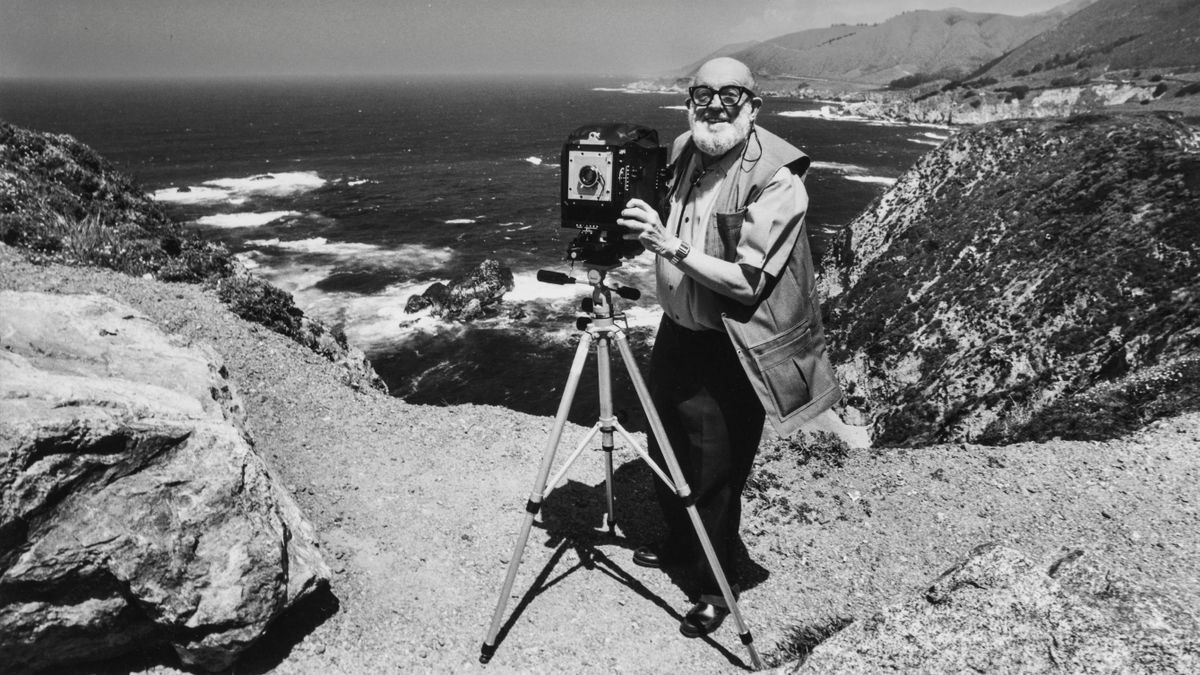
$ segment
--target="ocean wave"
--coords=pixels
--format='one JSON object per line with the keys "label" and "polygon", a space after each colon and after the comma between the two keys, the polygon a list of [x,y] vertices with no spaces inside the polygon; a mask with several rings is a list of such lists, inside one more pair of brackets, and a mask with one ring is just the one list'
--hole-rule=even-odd
{"label": "ocean wave", "polygon": [[908,141],[914,143],[936,147],[941,145],[941,141],[925,139],[921,138],[909,138]]}
{"label": "ocean wave", "polygon": [[867,169],[861,166],[845,163],[822,161],[812,161],[810,168],[818,170],[825,170],[834,171],[842,173],[855,174],[859,174],[866,173]]}
{"label": "ocean wave", "polygon": [[687,112],[687,105],[669,105],[667,106],[662,106],[659,108],[666,110],[674,110]]}
{"label": "ocean wave", "polygon": [[444,221],[444,223],[449,225],[460,224],[473,224],[477,221],[473,218],[457,218],[455,219],[449,219]]}
{"label": "ocean wave", "polygon": [[897,182],[895,178],[867,174],[868,169],[857,165],[834,162],[813,162],[811,166],[816,169],[833,171],[841,175],[844,179],[857,182],[891,185]]}
{"label": "ocean wave", "polygon": [[631,86],[625,87],[593,87],[591,91],[620,93],[633,94],[648,94],[675,95],[686,92],[677,87],[665,87],[651,86],[647,87]]}
{"label": "ocean wave", "polygon": [[325,236],[299,240],[283,241],[277,238],[252,240],[248,241],[248,245],[258,247],[266,247],[296,252],[341,255],[356,255],[361,253],[380,250],[379,246],[370,244],[347,242],[330,244]]}
{"label": "ocean wave", "polygon": [[302,214],[297,211],[272,211],[270,212],[248,212],[217,214],[200,217],[196,222],[202,225],[226,229],[253,227],[261,226],[286,217],[297,217]]}
{"label": "ocean wave", "polygon": [[523,160],[535,166],[539,166],[543,164],[543,160],[539,157],[533,156],[529,156]]}
{"label": "ocean wave", "polygon": [[246,198],[253,196],[266,196],[285,197],[315,190],[325,185],[327,181],[314,172],[281,172],[262,174],[239,178],[222,178],[206,181],[197,186],[165,188],[154,191],[151,197],[158,201],[183,204],[198,204],[220,202],[243,203]]}
{"label": "ocean wave", "polygon": [[879,126],[894,127],[909,126],[909,123],[904,122],[871,118],[840,112],[833,106],[823,106],[817,110],[800,110],[778,111],[776,115],[787,117],[816,119],[839,122],[851,122],[863,124],[870,126]]}
{"label": "ocean wave", "polygon": [[866,183],[874,183],[886,185],[894,185],[898,179],[879,176],[872,176],[866,175],[864,176],[845,176],[844,179],[852,181]]}

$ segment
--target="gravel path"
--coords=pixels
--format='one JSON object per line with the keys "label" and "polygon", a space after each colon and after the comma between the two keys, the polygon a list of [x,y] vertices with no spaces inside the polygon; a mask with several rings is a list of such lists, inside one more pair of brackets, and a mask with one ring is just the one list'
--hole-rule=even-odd
{"label": "gravel path", "polygon": [[[477,658],[553,419],[487,406],[425,407],[341,386],[331,365],[282,337],[224,312],[211,291],[188,285],[168,285],[89,269],[30,266],[0,244],[0,288],[107,294],[152,316],[168,330],[213,346],[225,359],[230,377],[245,402],[256,445],[314,522],[335,576],[331,591],[286,616],[240,663],[236,672],[321,673],[410,672],[738,672],[748,660],[731,621],[709,639],[687,640],[676,629],[688,602],[678,580],[630,563],[631,548],[658,535],[648,470],[628,450],[619,449],[616,489],[622,537],[603,532],[603,468],[600,453],[587,452],[548,500],[525,552],[494,659],[482,667]],[[859,617],[913,594],[979,543],[996,540],[1044,561],[1066,548],[1082,548],[1131,580],[1162,590],[1185,606],[1200,608],[1200,413],[1158,423],[1133,437],[1107,442],[1057,442],[996,448],[969,445],[854,452],[840,466],[766,454],[760,462],[744,528],[751,582],[740,603],[761,652],[770,659],[793,628],[840,616]],[[111,665],[111,670],[175,673],[169,654],[153,653]],[[586,429],[569,424],[559,458],[572,450]]]}

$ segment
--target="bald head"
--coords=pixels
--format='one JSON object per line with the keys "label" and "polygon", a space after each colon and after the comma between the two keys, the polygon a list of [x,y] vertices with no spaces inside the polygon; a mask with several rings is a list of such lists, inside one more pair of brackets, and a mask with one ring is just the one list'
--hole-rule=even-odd
{"label": "bald head", "polygon": [[693,79],[693,85],[705,85],[716,89],[726,85],[739,85],[753,90],[755,83],[752,73],[746,65],[735,59],[727,57],[719,57],[710,60],[703,64],[697,71]]}

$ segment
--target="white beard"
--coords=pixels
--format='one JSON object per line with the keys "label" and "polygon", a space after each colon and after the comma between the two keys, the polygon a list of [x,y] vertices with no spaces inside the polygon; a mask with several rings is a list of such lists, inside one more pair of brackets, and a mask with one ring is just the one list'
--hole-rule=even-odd
{"label": "white beard", "polygon": [[711,122],[698,119],[694,107],[690,107],[688,113],[689,123],[696,146],[705,154],[714,157],[720,157],[747,139],[750,133],[751,123],[751,106],[747,105],[741,108],[736,118],[729,122]]}

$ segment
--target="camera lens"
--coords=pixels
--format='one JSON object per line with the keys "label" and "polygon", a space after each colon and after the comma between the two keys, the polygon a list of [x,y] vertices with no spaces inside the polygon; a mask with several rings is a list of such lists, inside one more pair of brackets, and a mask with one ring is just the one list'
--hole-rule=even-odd
{"label": "camera lens", "polygon": [[580,184],[584,187],[594,187],[597,183],[599,179],[599,174],[593,166],[589,165],[584,165],[579,172],[579,178]]}

